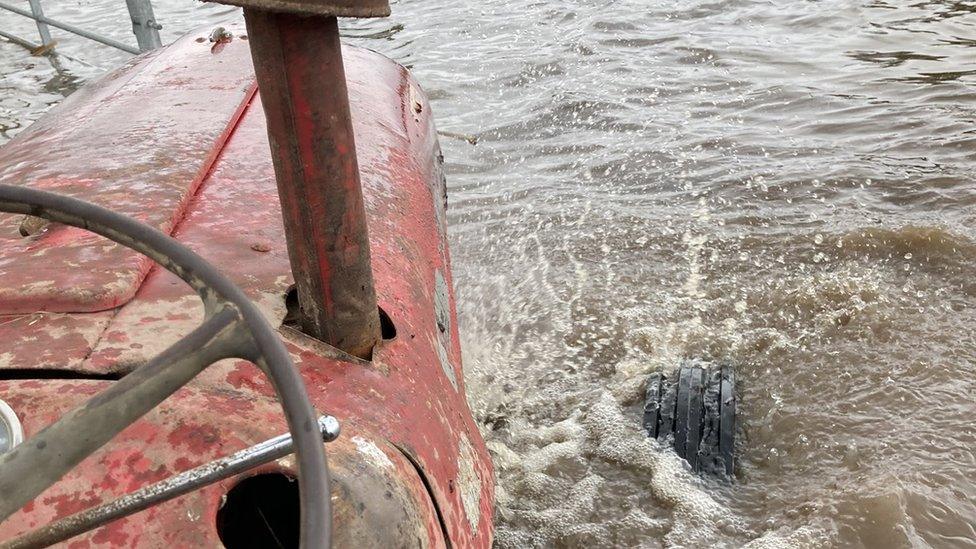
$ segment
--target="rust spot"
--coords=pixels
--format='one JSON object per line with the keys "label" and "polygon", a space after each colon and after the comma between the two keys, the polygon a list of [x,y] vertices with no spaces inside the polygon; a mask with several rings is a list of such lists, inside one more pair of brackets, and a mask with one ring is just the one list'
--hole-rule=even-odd
{"label": "rust spot", "polygon": [[235,366],[226,376],[226,380],[229,385],[239,389],[246,388],[261,393],[268,393],[270,388],[266,377],[258,370],[247,362],[239,362]]}
{"label": "rust spot", "polygon": [[121,547],[127,545],[129,536],[125,531],[125,523],[122,521],[117,521],[106,525],[100,528],[92,538],[92,541],[97,544],[108,544],[114,547]]}
{"label": "rust spot", "polygon": [[85,494],[77,493],[50,497],[43,500],[43,505],[52,506],[58,516],[67,516],[81,511],[100,503],[100,499],[89,491]]}
{"label": "rust spot", "polygon": [[167,438],[168,442],[174,446],[184,447],[191,452],[203,454],[213,447],[213,445],[219,443],[219,435],[215,427],[210,425],[201,425],[193,426],[181,424],[172,431]]}
{"label": "rust spot", "polygon": [[109,475],[106,475],[103,479],[98,486],[102,489],[106,491],[112,490],[117,487],[119,483],[116,479]]}

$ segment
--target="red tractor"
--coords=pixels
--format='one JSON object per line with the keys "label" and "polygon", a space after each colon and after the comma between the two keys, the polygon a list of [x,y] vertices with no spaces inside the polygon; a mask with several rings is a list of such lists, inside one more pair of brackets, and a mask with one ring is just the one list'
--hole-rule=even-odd
{"label": "red tractor", "polygon": [[490,459],[466,401],[446,233],[446,189],[429,101],[406,69],[373,52],[339,45],[336,16],[386,16],[387,0],[231,0],[244,7],[245,25],[191,33],[168,47],[147,54],[78,91],[0,150],[0,312],[0,547],[67,546],[190,547],[489,547],[492,540],[493,474]]}

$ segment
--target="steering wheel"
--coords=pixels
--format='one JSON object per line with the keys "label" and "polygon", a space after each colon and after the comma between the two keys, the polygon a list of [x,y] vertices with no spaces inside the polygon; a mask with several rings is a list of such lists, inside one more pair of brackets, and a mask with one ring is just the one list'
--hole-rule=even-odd
{"label": "steering wheel", "polygon": [[0,521],[6,520],[82,461],[213,363],[222,359],[235,358],[251,361],[269,376],[281,404],[294,444],[299,470],[301,517],[300,541],[303,548],[327,548],[330,544],[331,512],[329,472],[316,416],[302,380],[281,340],[254,304],[233,283],[195,253],[166,234],[126,216],[78,199],[20,186],[0,185],[0,212],[20,213],[86,229],[141,253],[184,280],[198,293],[205,306],[205,319],[196,329],[101,393],[3,455],[0,460]]}

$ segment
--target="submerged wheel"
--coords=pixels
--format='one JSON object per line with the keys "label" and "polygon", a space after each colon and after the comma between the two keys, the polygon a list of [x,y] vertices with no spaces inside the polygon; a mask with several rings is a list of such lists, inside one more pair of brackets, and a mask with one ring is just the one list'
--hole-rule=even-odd
{"label": "submerged wheel", "polygon": [[697,361],[689,361],[670,376],[657,372],[648,377],[642,425],[648,436],[673,446],[678,456],[686,460],[694,471],[714,475],[732,477],[734,473],[734,446],[736,405],[734,373],[730,364],[712,365]]}

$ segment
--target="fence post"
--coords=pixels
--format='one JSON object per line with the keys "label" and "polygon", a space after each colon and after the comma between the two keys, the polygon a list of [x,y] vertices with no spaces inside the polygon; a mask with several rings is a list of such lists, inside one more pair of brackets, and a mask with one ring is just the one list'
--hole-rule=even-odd
{"label": "fence post", "polygon": [[30,7],[35,19],[39,34],[41,39],[42,47],[47,47],[52,46],[54,42],[51,36],[49,28],[47,24],[40,21],[36,18],[43,18],[43,12],[39,0],[29,0]]}
{"label": "fence post", "polygon": [[[127,7],[131,18],[133,34],[136,36],[140,51],[145,52],[162,46],[161,40],[158,31],[163,27],[156,22],[150,0],[126,0]],[[31,0],[32,3],[38,0]]]}

